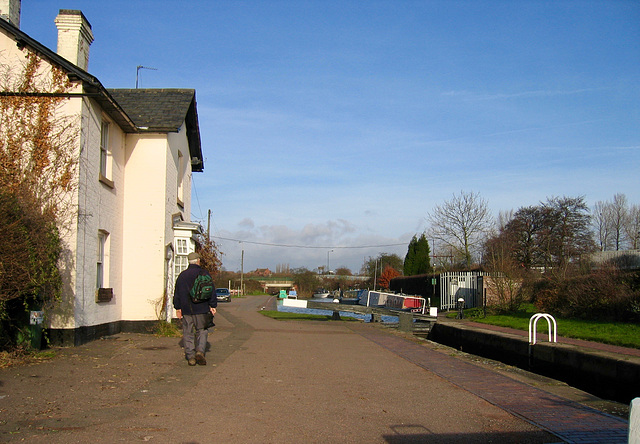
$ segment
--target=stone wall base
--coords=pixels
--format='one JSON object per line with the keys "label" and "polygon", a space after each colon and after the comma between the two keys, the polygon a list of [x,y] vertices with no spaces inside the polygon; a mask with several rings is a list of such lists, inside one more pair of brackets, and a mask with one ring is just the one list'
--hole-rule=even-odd
{"label": "stone wall base", "polygon": [[108,336],[124,332],[131,333],[151,333],[159,321],[116,321],[114,322],[91,326],[80,327],[73,329],[47,329],[47,336],[51,345],[64,346],[77,346]]}

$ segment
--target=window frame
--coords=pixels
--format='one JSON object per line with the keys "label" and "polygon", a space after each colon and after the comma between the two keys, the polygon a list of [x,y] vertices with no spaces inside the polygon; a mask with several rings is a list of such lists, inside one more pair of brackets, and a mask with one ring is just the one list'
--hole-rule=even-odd
{"label": "window frame", "polygon": [[96,263],[96,289],[108,288],[108,245],[109,233],[103,230],[98,230],[98,237],[97,254]]}
{"label": "window frame", "polygon": [[110,144],[111,140],[110,122],[104,117],[103,118],[100,125],[99,170],[99,181],[113,189],[115,187],[111,177],[112,173],[111,156]]}
{"label": "window frame", "polygon": [[186,169],[185,157],[181,151],[178,151],[178,166],[177,164],[178,169],[177,174],[178,172],[177,183],[177,204],[182,208],[184,208],[184,181],[186,174],[185,167]]}
{"label": "window frame", "polygon": [[174,272],[176,276],[178,275],[188,267],[188,261],[189,247],[190,241],[186,238],[175,238],[174,245],[175,243],[175,253],[174,268]]}

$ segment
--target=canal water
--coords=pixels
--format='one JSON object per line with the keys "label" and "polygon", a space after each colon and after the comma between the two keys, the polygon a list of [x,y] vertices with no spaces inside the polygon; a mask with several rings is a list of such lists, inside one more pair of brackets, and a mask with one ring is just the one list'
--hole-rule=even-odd
{"label": "canal water", "polygon": [[[295,307],[287,306],[283,306],[281,301],[278,301],[277,307],[277,311],[283,312],[300,313],[307,314],[331,316],[334,311],[330,309],[325,310],[323,309],[315,309]],[[371,315],[340,311],[340,316],[354,318],[362,320],[365,322],[371,322]],[[383,315],[380,320],[384,323],[398,323],[398,316],[389,316]],[[324,299],[314,299],[311,301],[320,302],[326,302],[329,307],[332,303],[333,305],[332,299],[328,298]]]}

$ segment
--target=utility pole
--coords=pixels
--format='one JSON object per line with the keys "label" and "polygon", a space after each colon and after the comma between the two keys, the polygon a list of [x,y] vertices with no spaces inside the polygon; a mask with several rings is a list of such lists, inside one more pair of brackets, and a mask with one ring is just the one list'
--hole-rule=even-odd
{"label": "utility pole", "polygon": [[375,261],[374,270],[374,278],[373,289],[374,291],[376,290],[377,272],[377,268],[378,260],[376,257]]}
{"label": "utility pole", "polygon": [[242,249],[241,254],[241,278],[240,295],[244,296],[243,277],[243,271],[244,253],[244,249]]}
{"label": "utility pole", "polygon": [[209,208],[208,212],[208,216],[207,231],[207,238],[210,239],[210,229],[211,215],[211,211]]}

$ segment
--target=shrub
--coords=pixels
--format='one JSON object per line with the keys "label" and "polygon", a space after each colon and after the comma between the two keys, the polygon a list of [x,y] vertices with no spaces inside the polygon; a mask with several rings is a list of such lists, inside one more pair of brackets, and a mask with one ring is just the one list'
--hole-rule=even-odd
{"label": "shrub", "polygon": [[20,195],[0,191],[0,349],[6,350],[23,342],[28,342],[29,310],[42,310],[59,298],[62,284],[60,273],[57,265],[61,250],[61,246],[59,234],[51,214],[44,213],[25,192]]}
{"label": "shrub", "polygon": [[533,284],[535,295],[535,303],[538,309],[563,316],[587,319],[629,322],[636,322],[640,320],[640,289],[638,272],[630,273],[612,267],[598,269],[587,274],[559,280],[548,279],[539,281]]}

